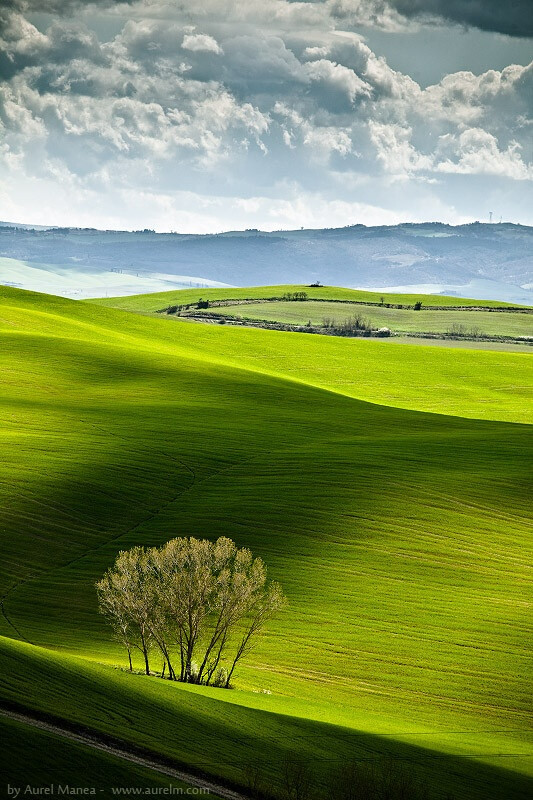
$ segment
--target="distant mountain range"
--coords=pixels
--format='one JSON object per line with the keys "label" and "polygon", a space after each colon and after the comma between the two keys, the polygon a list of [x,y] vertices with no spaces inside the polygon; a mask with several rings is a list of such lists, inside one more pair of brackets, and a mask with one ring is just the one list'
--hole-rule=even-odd
{"label": "distant mountain range", "polygon": [[194,285],[262,285],[286,283],[308,284],[318,280],[325,285],[442,293],[533,304],[533,228],[511,224],[472,224],[457,226],[433,223],[370,227],[355,225],[346,228],[265,232],[256,230],[236,231],[213,235],[159,234],[149,230],[134,232],[65,228],[47,228],[0,222],[0,282],[70,296],[96,296],[100,294],[125,294]]}

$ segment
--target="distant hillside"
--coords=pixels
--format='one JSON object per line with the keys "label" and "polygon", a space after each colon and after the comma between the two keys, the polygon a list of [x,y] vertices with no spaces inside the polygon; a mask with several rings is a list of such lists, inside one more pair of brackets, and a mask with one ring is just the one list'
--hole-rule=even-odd
{"label": "distant hillside", "polygon": [[29,230],[50,230],[57,226],[52,226],[34,225],[22,223],[17,223],[2,221],[0,221],[0,227],[16,228],[20,229]]}
{"label": "distant hillside", "polygon": [[[203,276],[190,278],[198,283],[214,281],[237,286],[288,283],[306,284],[318,280],[325,284],[350,287],[454,294],[531,304],[533,299],[533,228],[510,224],[474,224],[459,226],[428,223],[373,227],[359,225],[336,229],[284,231],[267,233],[255,230],[209,235],[158,234],[152,231],[133,232],[59,228],[42,230],[0,225],[0,256],[24,262],[29,266],[44,265],[71,277],[114,271],[146,280],[161,274],[168,280],[175,276]],[[132,294],[134,281],[121,279],[125,294]],[[23,288],[36,288],[27,276],[17,283]],[[102,286],[107,287],[109,280],[107,276]]]}

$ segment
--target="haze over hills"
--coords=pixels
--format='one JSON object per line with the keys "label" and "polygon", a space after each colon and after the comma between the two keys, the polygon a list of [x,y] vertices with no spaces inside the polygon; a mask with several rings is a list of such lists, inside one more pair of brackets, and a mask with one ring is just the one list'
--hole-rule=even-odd
{"label": "haze over hills", "polygon": [[249,285],[319,282],[349,287],[450,294],[533,304],[533,228],[509,223],[452,226],[440,223],[428,223],[370,227],[356,225],[343,228],[265,232],[257,230],[233,231],[210,235],[159,233],[149,230],[134,232],[68,228],[33,228],[13,223],[0,223],[0,281],[5,284],[72,297],[94,297],[106,294],[124,295],[192,286]]}

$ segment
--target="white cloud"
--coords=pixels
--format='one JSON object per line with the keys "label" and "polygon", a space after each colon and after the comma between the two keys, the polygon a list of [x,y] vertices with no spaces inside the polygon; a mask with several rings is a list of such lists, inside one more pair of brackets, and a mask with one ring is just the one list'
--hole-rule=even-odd
{"label": "white cloud", "polygon": [[412,130],[408,127],[404,127],[398,124],[382,124],[370,120],[369,127],[371,140],[376,148],[377,156],[385,171],[394,177],[401,178],[406,178],[420,171],[431,171],[433,167],[433,156],[424,155],[418,152],[411,142]]}
{"label": "white cloud", "polygon": [[343,156],[348,155],[352,150],[352,144],[349,132],[330,127],[331,128],[311,128],[304,137],[304,144],[309,146],[319,152],[323,153],[326,157],[335,152]]}
{"label": "white cloud", "polygon": [[480,128],[471,128],[464,131],[458,137],[448,134],[442,137],[439,142],[439,149],[443,154],[449,153],[448,157],[443,157],[435,166],[436,172],[470,175],[485,175],[502,176],[517,180],[533,180],[533,165],[524,163],[521,156],[521,146],[516,142],[512,140],[504,150],[499,149],[497,138]]}
{"label": "white cloud", "polygon": [[311,58],[318,57],[318,58],[325,57],[329,54],[329,48],[325,46],[307,46],[304,50],[304,55]]}
{"label": "white cloud", "polygon": [[305,73],[311,80],[324,85],[328,91],[338,91],[346,95],[352,105],[358,96],[370,97],[372,91],[370,85],[366,82],[351,69],[341,64],[336,63],[326,59],[318,59],[320,60],[305,63],[303,66]]}
{"label": "white cloud", "polygon": [[193,33],[184,35],[182,44],[182,48],[194,52],[210,52],[219,55],[223,54],[223,51],[217,42],[215,38],[207,34],[191,34]]}
{"label": "white cloud", "polygon": [[[423,90],[411,77],[393,69],[354,32],[346,29],[357,16],[390,28],[403,23],[386,3],[352,0],[289,4],[284,0],[203,0],[201,8],[183,13],[167,0],[140,0],[131,6],[119,32],[119,7],[112,36],[97,35],[82,12],[67,21],[58,17],[47,30],[39,30],[19,13],[4,13],[0,45],[4,78],[0,91],[0,178],[39,212],[43,196],[65,197],[64,214],[69,209],[85,222],[98,206],[118,220],[116,202],[123,203],[120,219],[139,219],[143,205],[135,197],[154,197],[153,212],[166,221],[182,208],[187,224],[222,226],[230,211],[247,226],[260,227],[287,214],[287,224],[308,224],[322,214],[327,225],[336,207],[341,220],[362,208],[383,209],[383,216],[437,210],[449,219],[463,217],[457,185],[472,187],[474,180],[491,179],[491,187],[504,187],[506,197],[525,189],[532,176],[533,142],[531,131],[533,68],[514,65],[477,75],[463,70]],[[484,187],[475,198],[483,202],[487,193]],[[13,216],[9,205],[0,217]],[[192,195],[197,212],[189,210]],[[302,199],[314,206],[306,211]]]}

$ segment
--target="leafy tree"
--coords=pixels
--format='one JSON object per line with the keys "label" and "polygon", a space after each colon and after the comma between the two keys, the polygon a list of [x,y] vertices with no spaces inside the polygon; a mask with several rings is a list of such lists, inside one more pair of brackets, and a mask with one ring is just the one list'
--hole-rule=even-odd
{"label": "leafy tree", "polygon": [[129,666],[130,671],[132,671],[132,658],[131,654],[133,645],[133,634],[121,584],[120,578],[107,573],[104,577],[97,585],[99,600],[99,611],[107,618],[113,629],[117,639],[127,650]]}
{"label": "leafy tree", "polygon": [[[149,675],[149,648],[155,646],[161,653],[170,679],[229,687],[237,664],[251,649],[258,635],[270,619],[286,602],[280,586],[274,582],[267,584],[265,564],[246,548],[239,548],[226,536],[214,542],[192,538],[175,538],[161,547],[146,549],[138,547],[119,553],[115,563],[97,584],[100,610],[111,624],[117,637],[127,649],[131,670],[131,649],[136,646],[142,653],[145,661],[145,670]],[[175,664],[179,658],[179,671]]]}
{"label": "leafy tree", "polygon": [[247,618],[242,636],[229,671],[225,688],[229,688],[232,675],[239,660],[251,650],[255,641],[255,637],[262,629],[266,623],[286,602],[280,585],[274,582],[270,584],[266,591],[262,588],[264,584],[264,578],[260,590],[258,590],[250,605],[250,613]]}
{"label": "leafy tree", "polygon": [[146,590],[147,584],[146,553],[143,548],[137,547],[119,553],[113,569],[107,571],[102,580],[96,583],[100,609],[112,622],[115,632],[119,632],[122,639],[127,645],[131,666],[131,648],[135,647],[140,650],[143,656],[146,674],[150,674],[149,661],[149,651],[151,640],[150,614],[151,610],[150,599]]}

